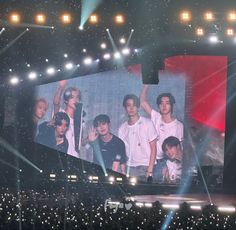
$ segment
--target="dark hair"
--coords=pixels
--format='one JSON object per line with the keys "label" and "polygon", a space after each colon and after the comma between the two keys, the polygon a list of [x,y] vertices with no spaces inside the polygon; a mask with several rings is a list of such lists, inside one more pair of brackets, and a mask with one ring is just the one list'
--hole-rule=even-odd
{"label": "dark hair", "polygon": [[130,99],[134,101],[134,105],[139,108],[140,106],[140,101],[139,97],[135,96],[137,95],[131,94],[129,94],[125,96],[123,100],[123,107],[127,107],[126,106],[127,99],[128,100]]}
{"label": "dark hair", "polygon": [[175,100],[174,96],[170,93],[163,93],[159,95],[156,100],[156,104],[159,106],[161,103],[161,99],[164,97],[168,97],[170,101],[171,106],[173,106],[175,104]]}
{"label": "dark hair", "polygon": [[163,142],[162,147],[163,152],[166,152],[167,150],[166,146],[171,147],[177,146],[180,145],[180,142],[178,138],[173,136],[171,136],[167,137]]}
{"label": "dark hair", "polygon": [[54,117],[54,119],[55,123],[54,121],[55,126],[60,126],[62,124],[62,120],[65,120],[67,123],[67,127],[68,127],[70,123],[70,119],[68,115],[64,112],[59,112],[55,114]]}
{"label": "dark hair", "polygon": [[109,124],[110,123],[110,119],[108,115],[103,114],[99,114],[101,115],[96,116],[93,122],[94,127],[98,127],[99,123],[105,123]]}
{"label": "dark hair", "polygon": [[78,93],[79,99],[81,99],[81,94],[79,89],[74,87],[71,87],[67,88],[64,92],[63,96],[64,100],[64,102],[68,102],[68,100],[72,97],[72,93],[73,91],[77,91]]}

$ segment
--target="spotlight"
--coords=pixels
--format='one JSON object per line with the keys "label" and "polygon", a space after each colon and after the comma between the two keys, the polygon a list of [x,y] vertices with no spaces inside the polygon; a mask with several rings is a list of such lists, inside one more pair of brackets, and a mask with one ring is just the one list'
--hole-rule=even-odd
{"label": "spotlight", "polygon": [[189,207],[193,210],[201,210],[203,208],[199,205],[192,205]]}
{"label": "spotlight", "polygon": [[177,204],[162,204],[162,207],[166,209],[179,209],[179,205]]}
{"label": "spotlight", "polygon": [[232,36],[234,35],[234,30],[232,28],[228,28],[227,30],[226,28],[226,35],[231,37]]}
{"label": "spotlight", "polygon": [[196,29],[196,35],[199,36],[204,36],[204,32],[203,28],[199,27],[197,28]]}
{"label": "spotlight", "polygon": [[123,37],[122,38],[121,37],[119,41],[121,44],[125,44],[126,43],[126,39]]}
{"label": "spotlight", "polygon": [[51,173],[50,175],[49,173],[49,178],[51,181],[55,181],[56,177],[56,174]]}
{"label": "spotlight", "polygon": [[236,12],[231,12],[229,13],[227,19],[228,17],[228,21],[232,22],[236,21]]}
{"label": "spotlight", "polygon": [[122,54],[125,55],[129,55],[130,53],[130,49],[129,48],[126,48],[122,49]]}
{"label": "spotlight", "polygon": [[20,14],[16,13],[12,13],[10,16],[10,20],[12,24],[13,23],[16,24],[20,22],[21,16],[20,18]]}
{"label": "spotlight", "polygon": [[84,30],[84,28],[81,24],[78,28],[80,29],[78,30],[82,30],[80,31]]}
{"label": "spotlight", "polygon": [[43,170],[40,170],[40,173],[43,173]]}
{"label": "spotlight", "polygon": [[112,56],[108,53],[107,53],[103,55],[103,57],[105,60],[109,60],[111,57]]}
{"label": "spotlight", "polygon": [[110,176],[108,179],[108,180],[110,183],[114,183],[115,181],[115,180],[114,176]]}
{"label": "spotlight", "polygon": [[67,13],[65,13],[61,16],[61,20],[63,24],[70,24],[72,20],[71,15]]}
{"label": "spotlight", "polygon": [[118,182],[122,182],[123,180],[123,178],[121,177],[117,177],[116,180]]}
{"label": "spotlight", "polygon": [[115,22],[118,24],[123,24],[125,21],[125,19],[123,15],[121,14],[117,14],[115,17]]}
{"label": "spotlight", "polygon": [[64,58],[68,58],[68,54],[65,53],[64,56]]}
{"label": "spotlight", "polygon": [[10,79],[10,83],[13,85],[17,85],[19,82],[19,78],[15,76]]}
{"label": "spotlight", "polygon": [[88,178],[90,183],[98,183],[99,177],[97,176],[89,176]]}
{"label": "spotlight", "polygon": [[134,31],[134,29],[131,29],[132,34]]}
{"label": "spotlight", "polygon": [[235,207],[230,206],[226,207],[228,206],[221,206],[223,207],[218,207],[218,210],[221,212],[235,212],[236,211]]}
{"label": "spotlight", "polygon": [[35,18],[36,23],[43,24],[46,22],[46,16],[45,15],[40,13],[41,14],[37,14]]}
{"label": "spotlight", "polygon": [[218,37],[215,35],[213,35],[209,37],[209,42],[213,44],[220,42],[219,41]]}
{"label": "spotlight", "polygon": [[114,53],[114,58],[116,59],[120,59],[121,57],[120,51],[119,53],[118,51]]}
{"label": "spotlight", "polygon": [[49,60],[47,59],[45,59],[45,62],[49,62]]}
{"label": "spotlight", "polygon": [[82,52],[85,53],[88,51],[84,48],[83,50],[82,48]]}
{"label": "spotlight", "polygon": [[106,49],[107,47],[106,43],[101,43],[100,47],[102,48],[100,49]]}
{"label": "spotlight", "polygon": [[68,175],[67,177],[67,181],[72,182],[76,182],[78,178],[77,175]]}
{"label": "spotlight", "polygon": [[73,63],[69,62],[65,64],[65,69],[70,70],[74,67]]}
{"label": "spotlight", "polygon": [[144,206],[148,208],[151,208],[153,206],[152,203],[144,203]]}
{"label": "spotlight", "polygon": [[144,205],[144,203],[140,202],[136,202],[135,205],[139,207],[143,207]]}
{"label": "spotlight", "polygon": [[98,16],[96,14],[92,14],[89,18],[89,22],[92,24],[94,24],[98,23]]}
{"label": "spotlight", "polygon": [[137,178],[135,177],[131,177],[129,180],[129,182],[133,185],[135,185],[137,182]]}
{"label": "spotlight", "polygon": [[209,11],[204,14],[204,19],[207,21],[213,21],[214,20],[214,16],[212,12]]}
{"label": "spotlight", "polygon": [[181,21],[186,23],[187,21],[188,23],[191,19],[191,15],[189,11],[183,11],[180,15],[180,19]]}
{"label": "spotlight", "polygon": [[46,71],[48,75],[54,75],[56,71],[54,67],[49,67]]}
{"label": "spotlight", "polygon": [[33,80],[37,78],[37,76],[36,72],[31,72],[28,74],[28,78],[31,80]]}
{"label": "spotlight", "polygon": [[84,62],[85,65],[90,65],[92,62],[92,58],[90,57],[86,57],[83,62]]}
{"label": "spotlight", "polygon": [[109,32],[109,30],[110,29],[106,28],[106,31]]}

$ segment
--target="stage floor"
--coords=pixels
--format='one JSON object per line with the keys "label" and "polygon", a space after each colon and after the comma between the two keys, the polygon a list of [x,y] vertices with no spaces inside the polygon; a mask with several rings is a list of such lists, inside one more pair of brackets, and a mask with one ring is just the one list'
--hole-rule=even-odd
{"label": "stage floor", "polygon": [[189,204],[190,205],[198,205],[203,206],[211,204],[211,203],[217,206],[236,206],[236,193],[235,195],[229,194],[210,194],[210,197],[206,194],[181,194],[183,195],[171,194],[165,195],[161,194],[163,195],[140,195],[129,197],[133,200],[137,202],[153,203],[157,201],[158,201],[163,204],[181,204],[185,202]]}

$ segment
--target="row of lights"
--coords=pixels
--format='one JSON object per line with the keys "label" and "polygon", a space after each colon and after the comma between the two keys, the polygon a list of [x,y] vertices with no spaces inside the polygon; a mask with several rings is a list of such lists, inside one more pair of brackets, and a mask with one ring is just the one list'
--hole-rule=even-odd
{"label": "row of lights", "polygon": [[[60,20],[63,24],[68,24],[72,23],[73,19],[72,15],[69,13],[65,13],[59,16]],[[20,14],[18,13],[11,13],[9,16],[9,21],[14,24],[16,24],[20,23],[22,18]],[[35,15],[35,23],[40,24],[42,25],[46,23],[47,19],[46,15],[42,13],[40,13]],[[114,22],[118,24],[124,24],[125,22],[125,16],[122,14],[118,14],[114,16]],[[98,15],[96,14],[92,14],[89,18],[89,22],[92,24],[96,24],[99,23],[100,19]]]}
{"label": "row of lights", "polygon": [[[113,58],[115,60],[120,60],[122,57],[129,56],[131,52],[129,48],[128,47],[124,47],[121,51],[121,52],[118,51],[112,54],[110,53],[106,53],[103,55],[103,59],[107,61]],[[100,59],[93,60],[92,58],[87,56],[83,60],[83,65],[85,66],[89,66],[100,62]],[[75,70],[75,69],[80,67],[80,64],[75,65],[74,63],[70,62],[66,62],[64,65],[64,70],[68,71]],[[48,76],[52,76],[56,74],[57,72],[61,72],[61,69],[56,69],[55,67],[51,66],[47,68],[45,72]],[[28,73],[28,78],[29,80],[33,80],[37,79],[38,76],[42,76],[42,74],[37,74],[37,73],[32,71]],[[10,79],[10,84],[15,85],[17,85],[20,81],[19,77],[17,76],[12,76]],[[139,51],[138,49],[134,49],[133,53],[138,53]],[[68,57],[68,55],[64,53],[64,57]],[[48,62],[48,58],[44,61]],[[8,71],[12,72],[12,68]],[[30,64],[28,64],[26,65],[30,67]],[[102,43],[101,45],[104,44],[106,43]]]}
{"label": "row of lights", "polygon": [[[190,11],[182,11],[180,14],[180,21],[185,23],[189,23],[192,19],[192,15]],[[202,17],[204,20],[209,22],[217,20],[216,19],[216,17],[214,13],[210,11],[206,11],[208,12],[203,13]],[[226,17],[229,22],[236,22],[236,11],[232,11],[228,13],[227,13]]]}
{"label": "row of lights", "polygon": [[[196,35],[200,37],[205,35],[205,31],[203,27],[196,27],[195,32]],[[233,37],[235,34],[235,30],[232,28],[229,28],[225,29],[225,35],[229,37]]]}

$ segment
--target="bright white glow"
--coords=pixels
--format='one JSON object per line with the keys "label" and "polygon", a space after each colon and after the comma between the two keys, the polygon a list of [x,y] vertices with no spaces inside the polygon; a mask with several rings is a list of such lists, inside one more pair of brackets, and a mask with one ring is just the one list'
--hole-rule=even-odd
{"label": "bright white glow", "polygon": [[126,43],[126,39],[123,37],[122,38],[121,37],[119,41],[121,44],[125,44]]}
{"label": "bright white glow", "polygon": [[179,205],[177,204],[162,204],[162,207],[168,209],[179,209]]}
{"label": "bright white glow", "polygon": [[15,76],[10,79],[10,83],[13,85],[15,85],[19,83],[19,78]]}
{"label": "bright white glow", "polygon": [[109,32],[109,30],[110,29],[106,28],[106,31]]}
{"label": "bright white glow", "polygon": [[125,48],[122,50],[122,54],[125,55],[129,55],[130,53],[130,49],[129,48]]}
{"label": "bright white glow", "polygon": [[89,176],[89,180],[98,180],[99,179],[98,176]]}
{"label": "bright white glow", "polygon": [[103,55],[103,57],[105,60],[109,60],[111,57],[112,56],[108,53],[107,53]]}
{"label": "bright white glow", "polygon": [[96,62],[99,63],[100,61],[100,59],[96,59]]}
{"label": "bright white glow", "polygon": [[86,57],[88,58],[85,58],[83,62],[84,62],[85,65],[90,65],[92,62],[92,58],[90,57]]}
{"label": "bright white glow", "polygon": [[83,50],[82,48],[82,52],[85,53],[88,51],[84,48]]}
{"label": "bright white glow", "polygon": [[114,176],[110,176],[108,179],[109,182],[114,182],[115,180]]}
{"label": "bright white glow", "polygon": [[120,52],[115,52],[114,55],[115,60],[116,59],[120,59],[121,57],[121,56]]}
{"label": "bright white glow", "polygon": [[3,26],[2,30],[5,31],[5,28]]}
{"label": "bright white glow", "polygon": [[134,29],[131,29],[131,32],[134,32]]}
{"label": "bright white glow", "polygon": [[84,28],[81,24],[79,27],[79,31],[80,29],[81,31],[85,29]]}
{"label": "bright white glow", "polygon": [[65,64],[65,69],[70,70],[74,67],[73,63],[69,62]]}
{"label": "bright white glow", "polygon": [[64,56],[64,58],[68,58],[68,54],[65,53]]}
{"label": "bright white glow", "polygon": [[235,212],[236,211],[235,207],[231,206],[226,206],[224,207],[223,205],[222,207],[218,207],[218,210],[222,212]]}
{"label": "bright white glow", "polygon": [[29,28],[27,28],[26,31],[29,31]]}
{"label": "bright white glow", "polygon": [[144,203],[140,202],[136,202],[136,204],[135,202],[136,206],[143,207],[144,205]]}
{"label": "bright white glow", "polygon": [[100,47],[103,49],[106,49],[107,47],[106,43],[101,43]]}
{"label": "bright white glow", "polygon": [[52,75],[55,74],[56,71],[54,67],[49,67],[46,71],[48,75]]}
{"label": "bright white glow", "polygon": [[215,35],[213,35],[209,37],[209,42],[211,43],[215,43],[219,42],[219,40],[217,36]]}
{"label": "bright white glow", "polygon": [[147,207],[152,207],[152,203],[145,203],[144,206]]}
{"label": "bright white glow", "polygon": [[47,59],[45,59],[45,62],[49,62],[49,60]]}
{"label": "bright white glow", "polygon": [[43,173],[43,170],[40,170],[40,173]]}
{"label": "bright white glow", "polygon": [[56,174],[49,174],[49,177],[52,178],[56,178]]}
{"label": "bright white glow", "polygon": [[37,77],[37,76],[36,72],[30,72],[28,76],[29,79],[32,80],[36,79]]}
{"label": "bright white glow", "polygon": [[193,210],[201,210],[203,208],[199,205],[192,205],[189,207]]}
{"label": "bright white glow", "polygon": [[32,66],[28,63],[27,66],[28,67]]}
{"label": "bright white glow", "polygon": [[77,175],[68,175],[68,177],[67,175],[68,179],[77,179]]}
{"label": "bright white glow", "polygon": [[136,48],[135,50],[134,48],[134,52],[137,53],[140,51]]}
{"label": "bright white glow", "polygon": [[12,69],[10,67],[9,72],[12,72]]}
{"label": "bright white glow", "polygon": [[123,180],[122,177],[117,177],[116,180],[117,181],[121,182]]}
{"label": "bright white glow", "polygon": [[131,177],[129,181],[131,182],[129,183],[136,184],[137,182],[137,178],[135,177]]}

